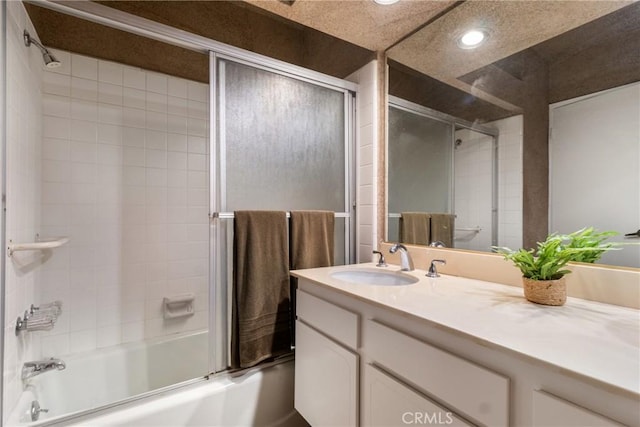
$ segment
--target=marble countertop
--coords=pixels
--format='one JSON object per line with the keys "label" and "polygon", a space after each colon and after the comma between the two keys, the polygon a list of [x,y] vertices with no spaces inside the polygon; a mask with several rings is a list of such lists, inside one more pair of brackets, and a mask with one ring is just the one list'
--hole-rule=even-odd
{"label": "marble countertop", "polygon": [[406,314],[472,337],[488,345],[512,351],[576,374],[640,396],[640,311],[628,308],[569,297],[565,305],[558,307],[537,305],[524,299],[522,288],[466,278],[443,275],[437,279],[426,278],[424,269],[404,273],[420,279],[416,284],[395,286],[378,286],[348,282],[331,277],[332,273],[349,269],[399,271],[397,264],[380,269],[370,263],[292,271],[293,276],[306,279],[339,292],[379,306]]}

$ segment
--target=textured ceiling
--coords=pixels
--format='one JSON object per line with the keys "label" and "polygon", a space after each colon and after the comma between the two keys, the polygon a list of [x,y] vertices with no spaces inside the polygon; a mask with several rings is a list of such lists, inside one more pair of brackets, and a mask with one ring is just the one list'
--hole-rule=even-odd
{"label": "textured ceiling", "polygon": [[[436,80],[488,102],[506,111],[520,112],[519,106],[462,78],[493,63],[539,44],[633,3],[632,1],[548,1],[540,0],[518,1],[468,1],[462,2],[418,0],[402,0],[390,6],[380,6],[370,0],[337,1],[297,0],[291,4],[277,0],[245,0],[245,2],[286,19],[315,29],[374,51],[386,51],[389,58]],[[486,43],[478,49],[468,50],[459,49],[455,41],[467,28],[485,27],[491,35]]]}
{"label": "textured ceiling", "polygon": [[290,4],[276,0],[245,0],[246,2],[287,19],[323,32],[373,51],[384,51],[405,37],[459,3],[454,0],[426,1],[403,1],[390,5],[382,6],[371,0],[351,0],[347,1],[325,0],[297,0]]}
{"label": "textured ceiling", "polygon": [[[457,78],[477,90],[481,90],[521,107],[530,99],[531,94],[526,93],[524,82],[532,72],[529,61],[533,57],[544,63],[547,83],[546,95],[550,104],[640,81],[640,1],[627,6],[553,38],[480,68]],[[394,61],[389,59],[389,94],[471,121],[488,122],[513,115],[513,111],[503,109]]]}
{"label": "textured ceiling", "polygon": [[[390,59],[432,79],[431,86],[440,81],[460,91],[492,104],[502,111],[516,113],[520,109],[518,100],[501,94],[504,83],[497,77],[506,77],[516,89],[523,66],[518,60],[504,60],[535,45],[535,53],[549,64],[577,56],[573,51],[576,41],[592,42],[609,30],[617,28],[629,36],[601,46],[598,54],[583,48],[581,61],[573,61],[568,73],[555,72],[556,78],[550,79],[551,99],[559,99],[580,91],[587,77],[585,70],[603,70],[598,58],[606,58],[608,64],[623,61],[620,65],[628,71],[624,79],[631,82],[637,76],[634,67],[638,61],[627,61],[629,51],[638,45],[638,3],[627,1],[504,1],[402,0],[390,6],[381,6],[370,0],[296,0],[291,4],[278,0],[212,1],[103,1],[97,3],[245,49],[338,77],[343,78],[370,61],[374,51],[386,50]],[[158,42],[31,6],[29,12],[43,41],[47,45],[203,81],[207,78],[206,58]],[[459,33],[473,24],[488,28],[491,35],[486,45],[474,50],[461,50],[454,44]],[[602,16],[611,18],[594,30],[577,32],[569,43],[557,44],[555,38]],[[607,80],[609,75],[598,71],[600,81]],[[619,14],[611,13],[627,5]],[[153,58],[172,58],[159,62]],[[585,73],[584,80],[574,77]],[[491,87],[491,78],[498,82]],[[615,82],[623,81],[616,76]]]}
{"label": "textured ceiling", "polygon": [[[492,95],[459,79],[462,76],[573,29],[577,27],[632,3],[628,1],[467,1],[391,48],[387,53],[390,58],[415,70],[508,110],[518,111],[518,107]],[[457,47],[456,40],[465,30],[474,27],[486,28],[491,36],[484,44],[476,49],[466,50]]]}

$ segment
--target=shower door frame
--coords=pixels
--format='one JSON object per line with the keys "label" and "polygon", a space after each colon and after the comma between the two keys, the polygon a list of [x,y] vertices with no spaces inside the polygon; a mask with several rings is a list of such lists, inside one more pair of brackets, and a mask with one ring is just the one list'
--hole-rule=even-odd
{"label": "shower door frame", "polygon": [[336,218],[345,218],[344,244],[345,260],[347,264],[353,263],[355,258],[355,177],[354,173],[355,155],[355,94],[358,88],[353,83],[328,76],[306,69],[259,55],[238,49],[236,53],[210,51],[209,71],[210,75],[209,94],[210,116],[209,142],[210,212],[210,303],[210,329],[216,332],[209,335],[213,356],[209,372],[216,373],[226,371],[229,367],[229,357],[230,341],[228,323],[230,316],[227,305],[228,297],[228,280],[223,279],[223,274],[228,272],[229,267],[222,264],[221,248],[229,245],[220,229],[219,221],[233,219],[233,213],[220,211],[226,200],[225,188],[226,184],[225,158],[218,158],[218,152],[224,152],[226,145],[225,128],[219,124],[224,122],[223,112],[218,110],[218,104],[224,104],[224,93],[218,94],[218,85],[224,82],[224,74],[218,75],[218,60],[237,63],[343,93],[344,99],[344,167],[345,174],[344,203],[345,211],[335,213]]}
{"label": "shower door frame", "polygon": [[[491,214],[492,229],[491,236],[492,246],[498,246],[498,195],[499,191],[498,148],[498,142],[499,132],[496,128],[467,121],[459,118],[403,99],[392,95],[388,95],[387,109],[392,107],[407,112],[433,120],[451,125],[451,138],[450,142],[451,158],[451,174],[449,208],[451,213],[455,212],[455,135],[455,131],[459,129],[466,129],[493,137],[492,146],[492,191]],[[388,206],[389,183],[387,178],[385,193],[385,205],[387,208],[387,215],[385,223],[385,234],[388,239],[388,230],[389,218],[394,217],[399,217],[401,213],[389,213]],[[389,136],[387,134],[385,151],[389,153]],[[389,165],[387,160],[385,167],[385,176],[389,177],[388,170]]]}
{"label": "shower door frame", "polygon": [[7,113],[7,97],[6,69],[7,59],[6,55],[7,49],[7,40],[6,34],[7,28],[7,6],[5,0],[0,3],[0,64],[0,91],[2,95],[0,97],[0,180],[1,184],[0,189],[1,194],[0,221],[0,370],[2,371],[3,377],[0,381],[0,425],[4,425],[3,420],[4,392],[4,368],[5,358],[4,354],[5,348],[4,344],[6,299],[5,294],[6,248],[7,248],[5,239],[6,233],[6,194],[7,192],[6,181],[7,176],[6,171],[7,167],[6,163],[7,145],[6,119]]}

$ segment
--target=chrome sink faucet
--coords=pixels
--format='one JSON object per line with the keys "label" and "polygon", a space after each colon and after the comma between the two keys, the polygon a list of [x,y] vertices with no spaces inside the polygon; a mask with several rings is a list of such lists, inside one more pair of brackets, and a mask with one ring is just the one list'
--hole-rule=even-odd
{"label": "chrome sink faucet", "polygon": [[66,366],[65,362],[59,359],[53,358],[43,360],[26,362],[23,365],[21,376],[21,379],[24,380],[31,378],[46,372],[53,370],[64,370]]}
{"label": "chrome sink faucet", "polygon": [[404,245],[398,243],[390,247],[389,252],[393,254],[400,250],[401,267],[401,271],[414,271],[414,265],[411,257],[407,249]]}
{"label": "chrome sink faucet", "polygon": [[375,265],[378,267],[387,267],[387,265],[386,261],[382,252],[374,250],[373,253],[373,254],[377,254],[379,256],[378,261],[379,262]]}
{"label": "chrome sink faucet", "polygon": [[427,277],[434,278],[440,277],[440,276],[437,271],[436,264],[441,264],[446,265],[446,260],[438,259],[433,259],[431,262],[428,272],[426,275]]}

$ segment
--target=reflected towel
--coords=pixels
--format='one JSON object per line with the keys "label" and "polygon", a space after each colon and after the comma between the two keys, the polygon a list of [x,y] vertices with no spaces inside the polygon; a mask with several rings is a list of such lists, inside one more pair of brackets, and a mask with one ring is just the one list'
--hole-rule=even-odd
{"label": "reflected towel", "polygon": [[431,242],[430,221],[431,216],[429,213],[419,212],[402,212],[399,223],[399,238],[400,242],[410,244],[427,245]]}
{"label": "reflected towel", "polygon": [[232,315],[231,362],[232,368],[244,368],[252,366],[262,361],[291,351],[290,336],[290,295],[288,267],[287,222],[285,212],[275,211],[236,211],[234,222],[234,248],[233,271]]}
{"label": "reflected towel", "polygon": [[451,248],[453,247],[455,215],[451,214],[433,213],[431,215],[431,241],[441,241],[446,247]]}

